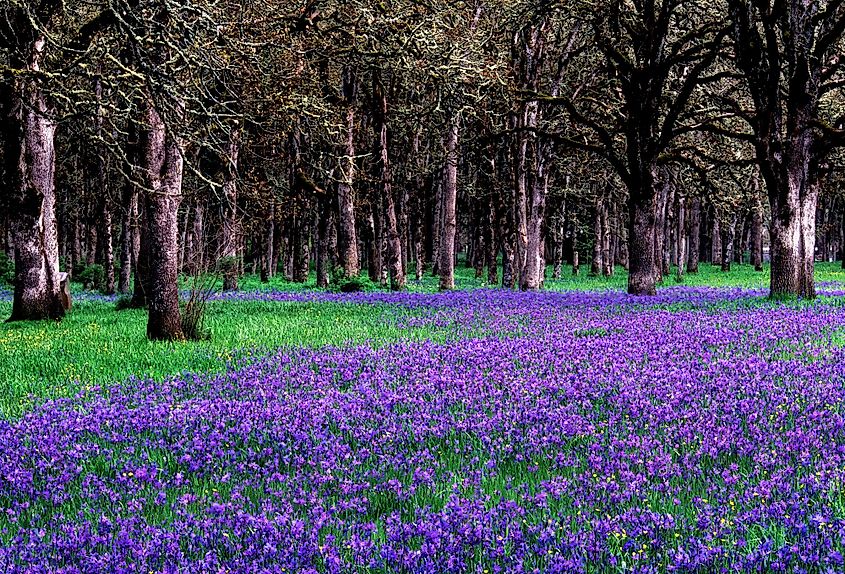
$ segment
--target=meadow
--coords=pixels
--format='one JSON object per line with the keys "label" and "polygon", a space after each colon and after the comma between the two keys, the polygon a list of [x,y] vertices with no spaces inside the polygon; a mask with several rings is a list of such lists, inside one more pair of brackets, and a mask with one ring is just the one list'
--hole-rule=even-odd
{"label": "meadow", "polygon": [[[146,342],[143,311],[115,311],[113,299],[77,292],[74,311],[61,323],[0,325],[0,569],[5,572],[432,572],[840,572],[845,563],[845,273],[832,263],[817,268],[820,296],[815,302],[765,300],[767,277],[742,265],[726,275],[708,266],[678,286],[670,279],[654,298],[636,299],[623,294],[624,274],[609,279],[565,276],[537,294],[492,290],[463,270],[456,293],[437,293],[430,278],[402,293],[322,293],[276,281],[267,286],[246,277],[241,294],[219,296],[209,305],[210,340],[177,345]],[[0,316],[9,310],[8,295],[0,295]]]}

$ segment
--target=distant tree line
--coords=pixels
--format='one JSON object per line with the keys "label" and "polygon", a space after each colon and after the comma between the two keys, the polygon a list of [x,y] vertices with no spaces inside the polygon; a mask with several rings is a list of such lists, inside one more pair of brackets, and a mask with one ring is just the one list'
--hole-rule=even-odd
{"label": "distant tree line", "polygon": [[648,296],[669,274],[695,273],[703,262],[723,266],[746,260],[759,269],[771,258],[771,294],[814,297],[813,261],[845,256],[845,196],[840,193],[845,139],[845,2],[792,0],[415,1],[7,0],[0,9],[0,249],[15,261],[12,320],[62,318],[59,273],[77,275],[101,265],[101,290],[131,294],[133,305],[149,309],[148,336],[154,339],[181,339],[178,275],[218,271],[232,291],[245,271],[303,282],[315,268],[318,287],[353,284],[364,270],[372,281],[398,291],[427,272],[439,276],[441,289],[452,289],[458,256],[490,285],[535,291],[567,261],[574,271],[609,276],[618,265],[629,270],[628,292]]}

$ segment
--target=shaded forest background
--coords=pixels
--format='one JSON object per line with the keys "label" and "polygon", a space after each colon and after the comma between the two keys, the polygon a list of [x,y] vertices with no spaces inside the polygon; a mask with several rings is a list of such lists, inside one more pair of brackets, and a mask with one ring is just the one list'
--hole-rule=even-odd
{"label": "shaded forest background", "polygon": [[149,308],[149,338],[182,339],[178,275],[221,274],[225,289],[237,290],[239,276],[247,272],[305,282],[315,268],[317,287],[360,289],[362,271],[371,282],[399,291],[426,272],[440,276],[440,289],[452,289],[458,256],[490,284],[512,289],[540,290],[547,275],[558,276],[565,261],[577,272],[611,276],[619,266],[628,270],[628,292],[648,296],[665,277],[695,273],[701,263],[751,262],[758,270],[771,261],[771,295],[814,297],[813,262],[842,259],[845,252],[845,196],[841,193],[845,118],[843,41],[845,6],[838,0],[502,1],[332,1],[312,2],[208,0],[8,0],[0,10],[0,178],[0,266],[14,286],[13,319],[60,318],[64,313],[60,285],[62,271],[107,293],[131,293],[133,305]]}

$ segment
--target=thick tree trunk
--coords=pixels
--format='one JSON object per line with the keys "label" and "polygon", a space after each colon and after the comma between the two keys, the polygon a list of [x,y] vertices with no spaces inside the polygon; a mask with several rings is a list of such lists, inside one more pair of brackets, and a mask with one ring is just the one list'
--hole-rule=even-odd
{"label": "thick tree trunk", "polygon": [[722,262],[722,231],[718,216],[714,211],[713,217],[711,251],[711,264],[715,266],[721,266]]}
{"label": "thick tree trunk", "polygon": [[346,278],[357,277],[359,272],[358,241],[356,231],[356,222],[353,185],[355,176],[355,148],[354,144],[355,114],[354,106],[350,105],[347,112],[347,138],[345,155],[341,160],[341,180],[338,184],[337,190],[338,210],[338,252],[340,265]]}
{"label": "thick tree trunk", "polygon": [[446,158],[443,173],[442,209],[443,217],[442,233],[439,243],[439,286],[441,290],[450,290],[455,288],[454,275],[455,243],[456,227],[457,176],[458,158],[458,143],[460,116],[456,112],[451,119],[445,143]]}
{"label": "thick tree trunk", "polygon": [[809,124],[815,101],[811,93],[804,93],[800,101],[789,101],[790,125],[788,138],[783,143],[784,151],[763,164],[763,172],[768,189],[771,211],[771,223],[770,228],[771,252],[770,296],[779,297],[787,295],[814,299],[815,222],[818,198],[818,186],[820,170],[815,153],[815,141],[814,130]]}
{"label": "thick tree trunk", "polygon": [[657,198],[655,192],[655,182],[657,178],[657,168],[641,172],[639,185],[629,189],[629,226],[628,230],[629,252],[629,263],[628,294],[641,296],[656,295],[657,263],[655,259],[656,250],[655,241],[658,231],[656,218],[657,204]]}
{"label": "thick tree trunk", "polygon": [[[15,281],[12,310],[10,321],[27,320],[60,319],[65,315],[59,284],[59,251],[56,218],[54,180],[55,172],[55,125],[45,96],[37,82],[27,75],[16,79],[13,86],[3,91],[6,101],[2,102],[5,122],[3,138],[7,177],[5,205],[15,206],[10,228],[14,237]],[[33,41],[27,62],[12,62],[12,68],[24,68],[37,75],[46,40],[42,35]]]}
{"label": "thick tree trunk", "polygon": [[224,260],[223,281],[223,291],[238,291],[238,266],[239,226],[237,209],[238,199],[237,179],[240,144],[240,129],[233,126],[230,130],[225,155],[222,159],[225,165],[224,173],[223,192],[224,205],[222,227],[222,237],[221,256]]}
{"label": "thick tree trunk", "polygon": [[145,120],[140,139],[140,163],[145,186],[149,252],[149,291],[147,295],[148,316],[147,337],[152,340],[183,340],[178,290],[178,210],[182,195],[183,157],[176,140],[168,134],[164,123],[155,107],[149,101],[145,107]]}
{"label": "thick tree trunk", "polygon": [[524,290],[537,290],[541,288],[544,277],[543,228],[545,221],[546,198],[548,189],[548,175],[546,169],[546,156],[544,144],[537,143],[533,184],[531,188],[530,211],[522,288]]}

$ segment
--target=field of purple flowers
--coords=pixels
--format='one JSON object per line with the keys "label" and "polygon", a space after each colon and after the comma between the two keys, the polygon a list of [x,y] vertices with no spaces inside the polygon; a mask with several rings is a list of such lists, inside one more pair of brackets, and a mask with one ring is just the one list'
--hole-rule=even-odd
{"label": "field of purple flowers", "polygon": [[[444,342],[396,342],[388,345],[284,350],[217,375],[186,375],[157,382],[134,379],[36,406],[18,420],[0,422],[0,571],[12,573],[189,572],[413,573],[584,572],[841,572],[845,567],[845,315],[840,292],[827,287],[828,295],[813,304],[764,302],[755,291],[673,288],[644,303],[617,293],[515,293],[492,290],[426,295],[361,294],[345,298],[352,304],[392,304],[414,311],[398,315],[406,328],[433,324],[454,334]],[[319,299],[345,296],[266,293],[254,297]]]}

